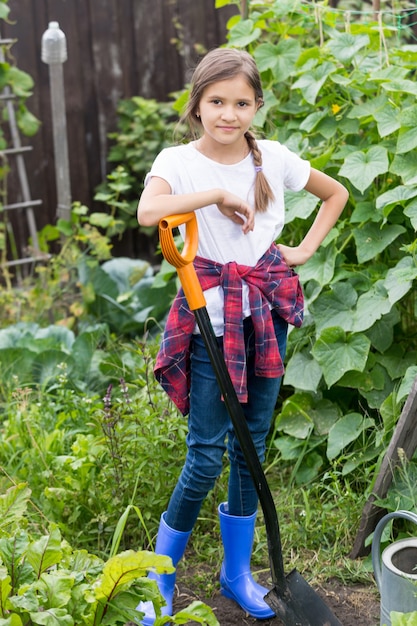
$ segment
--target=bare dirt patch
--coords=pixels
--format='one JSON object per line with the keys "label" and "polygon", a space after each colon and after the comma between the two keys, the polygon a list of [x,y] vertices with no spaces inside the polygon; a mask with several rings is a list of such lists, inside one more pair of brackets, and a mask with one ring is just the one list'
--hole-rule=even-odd
{"label": "bare dirt patch", "polygon": [[[379,598],[375,587],[362,585],[345,585],[335,578],[318,587],[312,586],[340,621],[343,626],[378,626],[380,621],[379,614],[380,609]],[[187,582],[182,581],[179,577],[174,602],[175,613],[195,600],[200,600],[212,608],[221,626],[282,626],[282,622],[279,618],[275,618],[261,621],[247,616],[237,604],[231,600],[222,596],[217,584],[210,597],[206,597],[197,591],[195,586],[191,587],[192,575],[188,570],[186,576]],[[268,584],[260,579],[261,584]]]}

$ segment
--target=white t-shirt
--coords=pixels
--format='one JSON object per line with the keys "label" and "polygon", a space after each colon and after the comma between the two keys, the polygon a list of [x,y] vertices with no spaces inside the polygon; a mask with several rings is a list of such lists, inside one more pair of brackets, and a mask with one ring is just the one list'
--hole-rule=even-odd
{"label": "white t-shirt", "polygon": [[[285,220],[284,193],[286,189],[299,191],[305,187],[310,173],[310,164],[277,141],[257,140],[258,146],[262,153],[262,163],[263,171],[275,196],[274,202],[270,204],[266,212],[256,213],[254,230],[245,235],[240,226],[221,214],[216,205],[210,205],[196,211],[199,237],[198,255],[223,264],[233,261],[239,264],[254,266],[270,246],[279,236],[283,228]],[[229,165],[219,163],[206,157],[195,148],[195,141],[191,143],[172,147],[162,150],[155,160],[145,182],[154,176],[162,178],[170,185],[172,193],[176,195],[196,192],[218,188],[226,189],[254,206],[254,186],[256,173],[251,153],[240,162]],[[223,294],[221,286],[205,291],[208,312],[216,335],[223,335]],[[244,284],[243,295],[243,312],[245,317],[250,314],[247,290]],[[183,237],[185,228],[180,228]]]}

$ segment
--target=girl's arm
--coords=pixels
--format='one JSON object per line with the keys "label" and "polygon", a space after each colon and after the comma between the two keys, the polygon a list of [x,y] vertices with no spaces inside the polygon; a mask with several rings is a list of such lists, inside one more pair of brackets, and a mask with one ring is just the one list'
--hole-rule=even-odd
{"label": "girl's arm", "polygon": [[139,201],[137,216],[139,223],[144,226],[150,226],[157,225],[161,219],[170,215],[187,213],[211,205],[215,204],[221,213],[237,224],[242,225],[242,229],[245,234],[252,230],[254,226],[254,210],[245,202],[233,194],[221,189],[215,189],[192,193],[176,195],[172,194],[170,186],[164,179],[157,177],[152,177],[143,192]]}
{"label": "girl's arm", "polygon": [[322,203],[311,227],[304,238],[299,245],[295,247],[291,247],[280,244],[278,246],[286,262],[290,266],[295,266],[304,264],[314,254],[337,221],[344,208],[349,196],[347,189],[340,183],[327,175],[313,168],[305,188],[309,192],[321,199]]}

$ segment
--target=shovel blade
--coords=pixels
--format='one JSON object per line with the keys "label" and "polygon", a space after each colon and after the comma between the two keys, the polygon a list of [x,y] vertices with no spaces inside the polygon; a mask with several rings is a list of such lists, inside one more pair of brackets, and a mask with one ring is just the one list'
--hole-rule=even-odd
{"label": "shovel blade", "polygon": [[285,626],[343,626],[340,622],[321,598],[295,569],[286,576],[287,585],[285,589],[275,587],[264,597],[265,601],[281,620]]}

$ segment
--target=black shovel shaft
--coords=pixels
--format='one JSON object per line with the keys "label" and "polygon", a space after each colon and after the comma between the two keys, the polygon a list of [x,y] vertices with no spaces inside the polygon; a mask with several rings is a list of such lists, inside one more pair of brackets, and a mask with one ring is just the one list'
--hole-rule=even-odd
{"label": "black shovel shaft", "polygon": [[211,362],[218,383],[247,465],[256,489],[262,509],[265,523],[268,542],[270,566],[273,584],[285,591],[287,584],[284,570],[279,525],[274,502],[264,473],[242,408],[233,385],[221,350],[217,342],[206,307],[194,309],[194,314]]}

